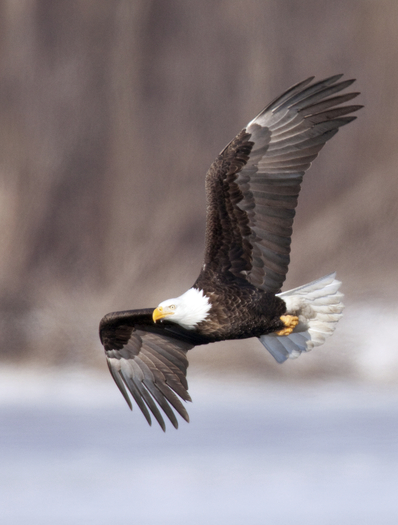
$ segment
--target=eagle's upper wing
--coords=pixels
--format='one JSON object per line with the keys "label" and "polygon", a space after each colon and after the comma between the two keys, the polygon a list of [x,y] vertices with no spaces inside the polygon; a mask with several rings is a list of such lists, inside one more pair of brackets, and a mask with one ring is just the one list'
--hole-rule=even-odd
{"label": "eagle's upper wing", "polygon": [[171,406],[188,422],[189,416],[179,398],[190,402],[186,377],[186,372],[188,365],[186,354],[195,344],[207,343],[194,333],[190,333],[177,325],[166,322],[154,325],[152,318],[153,309],[108,313],[100,322],[100,338],[105,350],[108,366],[112,376],[131,409],[132,405],[126,387],[140,408],[150,425],[151,423],[150,410],[164,431],[165,424],[157,404],[161,408],[177,429],[178,423]]}
{"label": "eagle's upper wing", "polygon": [[206,177],[207,209],[206,242],[204,271],[230,272],[237,277],[243,277],[266,291],[276,293],[280,291],[288,269],[293,218],[303,176],[325,143],[343,126],[357,117],[347,115],[363,106],[340,106],[358,95],[354,93],[333,96],[352,84],[353,80],[338,82],[341,74],[313,84],[311,78],[294,86],[268,106],[240,132],[237,136],[221,153],[210,168]]}

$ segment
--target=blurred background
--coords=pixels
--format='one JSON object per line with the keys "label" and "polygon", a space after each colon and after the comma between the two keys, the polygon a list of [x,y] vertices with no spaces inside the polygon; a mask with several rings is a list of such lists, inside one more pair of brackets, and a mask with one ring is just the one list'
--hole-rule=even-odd
{"label": "blurred background", "polygon": [[[162,299],[182,293],[194,283],[202,264],[205,220],[204,175],[217,154],[264,105],[293,84],[314,74],[319,79],[338,73],[357,80],[354,89],[362,92],[357,102],[365,105],[357,121],[345,128],[325,147],[304,180],[295,223],[290,271],[284,290],[337,270],[346,296],[346,321],[356,316],[355,328],[351,321],[341,324],[353,341],[338,340],[341,352],[331,351],[333,359],[344,359],[341,371],[353,370],[352,359],[364,360],[357,352],[358,341],[372,336],[378,344],[371,349],[379,358],[395,324],[397,277],[398,186],[396,182],[398,102],[396,98],[398,51],[398,5],[393,1],[280,1],[119,1],[1,1],[0,77],[0,235],[2,251],[0,262],[0,352],[2,360],[26,360],[50,364],[104,365],[97,335],[98,320],[109,311],[156,306]],[[290,373],[291,368],[319,366],[317,357],[278,367],[266,356],[264,371],[271,366],[273,375]],[[257,341],[244,346],[257,371],[264,358],[252,354]],[[234,355],[233,366],[248,366]]]}
{"label": "blurred background", "polygon": [[[268,102],[293,84],[315,74],[317,80],[338,73],[357,80],[352,89],[362,92],[355,102],[365,105],[355,122],[344,128],[323,149],[304,179],[294,229],[290,271],[284,290],[336,271],[344,286],[346,312],[333,338],[315,352],[279,366],[256,340],[214,345],[190,353],[189,380],[218,378],[218,385],[244,378],[254,384],[277,380],[295,393],[296,385],[321,384],[331,381],[395,393],[398,380],[397,271],[398,184],[396,178],[398,130],[398,3],[394,0],[309,0],[219,1],[147,0],[0,0],[0,355],[3,403],[12,413],[32,396],[41,402],[54,396],[57,383],[67,401],[71,394],[61,377],[81,385],[70,370],[103,376],[118,407],[123,403],[107,372],[97,333],[100,318],[109,311],[156,306],[162,300],[182,293],[195,282],[202,263],[205,221],[204,176],[215,156]],[[11,417],[17,437],[3,443],[20,443],[22,411],[19,419]],[[305,514],[306,524],[320,522],[317,514]],[[138,429],[146,424],[137,412],[133,414]],[[45,383],[49,376],[59,378],[55,383]],[[361,408],[367,407],[369,398],[365,396]]]}

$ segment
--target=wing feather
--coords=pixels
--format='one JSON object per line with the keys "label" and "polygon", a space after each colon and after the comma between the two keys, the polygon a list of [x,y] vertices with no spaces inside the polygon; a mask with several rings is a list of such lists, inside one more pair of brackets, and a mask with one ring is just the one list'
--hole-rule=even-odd
{"label": "wing feather", "polygon": [[100,339],[104,346],[110,372],[117,386],[131,409],[132,405],[128,392],[137,404],[147,421],[151,425],[151,413],[164,431],[165,424],[161,411],[166,415],[176,429],[178,422],[173,409],[185,420],[189,421],[188,413],[180,400],[191,401],[186,380],[186,372],[188,365],[186,354],[195,344],[204,344],[209,341],[178,326],[165,323],[155,325],[152,320],[152,309],[111,313],[104,317],[100,324]]}
{"label": "wing feather", "polygon": [[204,285],[207,272],[228,273],[239,279],[245,279],[269,292],[275,293],[279,292],[285,279],[288,268],[293,219],[303,176],[326,142],[336,134],[339,128],[355,119],[352,113],[360,109],[360,105],[341,106],[356,97],[358,93],[337,94],[350,86],[354,80],[339,81],[342,75],[336,75],[316,83],[310,78],[294,86],[270,104],[253,119],[221,153],[210,168],[206,178],[206,188],[208,201],[204,268],[196,283],[199,287]]}

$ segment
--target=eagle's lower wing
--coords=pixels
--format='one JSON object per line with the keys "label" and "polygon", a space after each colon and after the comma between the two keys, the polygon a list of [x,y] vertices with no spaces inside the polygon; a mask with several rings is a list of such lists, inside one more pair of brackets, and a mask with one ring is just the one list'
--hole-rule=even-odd
{"label": "eagle's lower wing", "polygon": [[280,291],[288,269],[293,219],[303,176],[325,143],[343,126],[357,117],[347,115],[363,106],[340,106],[359,94],[351,93],[333,96],[352,84],[353,80],[339,82],[341,74],[316,83],[311,84],[312,78],[294,86],[264,109],[221,153],[211,167],[206,178],[206,184],[208,204],[206,232],[205,264],[204,271],[230,272],[236,277],[243,277],[266,291],[276,293]]}
{"label": "eagle's lower wing", "polygon": [[127,390],[131,394],[150,425],[151,423],[150,410],[164,431],[165,426],[159,406],[163,411],[177,429],[178,423],[172,407],[187,421],[189,421],[188,413],[179,398],[185,401],[190,401],[186,376],[188,362],[185,353],[195,345],[204,343],[194,333],[190,333],[176,325],[164,323],[155,325],[152,320],[153,309],[140,310],[112,313],[105,316],[100,322],[100,338],[105,350],[108,366],[114,380],[132,410],[132,406]]}

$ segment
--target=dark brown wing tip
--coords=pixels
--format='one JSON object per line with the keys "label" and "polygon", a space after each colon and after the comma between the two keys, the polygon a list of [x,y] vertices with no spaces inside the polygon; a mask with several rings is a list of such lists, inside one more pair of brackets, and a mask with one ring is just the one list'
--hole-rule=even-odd
{"label": "dark brown wing tip", "polygon": [[[172,409],[168,404],[169,400],[165,397],[162,403],[160,399],[155,399],[159,396],[153,397],[151,390],[149,390],[144,386],[146,394],[141,401],[134,398],[149,426],[152,426],[152,421],[148,409],[149,409],[155,418],[162,430],[166,433],[166,426],[163,418],[157,406],[163,410],[175,429],[179,429],[178,421]],[[117,371],[114,370],[108,358],[106,360],[111,375],[129,407],[132,412],[133,410],[132,403],[125,386],[123,376],[120,376]],[[177,397],[178,404],[172,403],[173,407],[180,416],[188,423],[190,420],[187,412]],[[192,401],[188,393],[186,393],[189,398],[187,401]],[[127,387],[132,387],[127,381]]]}
{"label": "dark brown wing tip", "polygon": [[[157,418],[156,418],[160,426],[164,433],[166,432],[166,426],[163,419],[162,418],[160,422]],[[178,428],[178,425],[177,426]]]}
{"label": "dark brown wing tip", "polygon": [[106,358],[106,362],[111,375],[114,380],[114,381],[125,400],[129,407],[132,412],[133,409],[132,404],[121,377],[119,377],[117,373],[113,368],[108,358]]}

